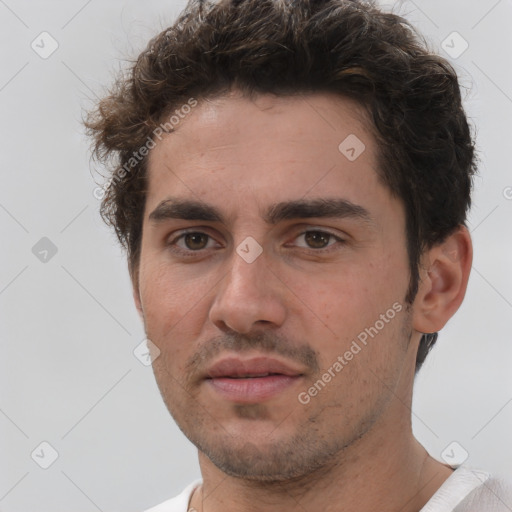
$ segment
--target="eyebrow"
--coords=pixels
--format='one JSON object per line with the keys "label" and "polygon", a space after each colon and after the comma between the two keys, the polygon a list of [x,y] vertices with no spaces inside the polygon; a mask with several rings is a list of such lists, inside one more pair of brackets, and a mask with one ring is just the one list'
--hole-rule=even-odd
{"label": "eyebrow", "polygon": [[[368,210],[345,199],[335,198],[320,198],[307,200],[303,199],[277,203],[270,206],[264,216],[264,221],[269,224],[274,225],[282,221],[304,218],[350,218],[359,220],[374,226],[375,222]],[[199,201],[175,198],[168,198],[160,203],[149,215],[149,220],[156,223],[171,219],[194,220],[227,223],[220,210],[213,206]]]}

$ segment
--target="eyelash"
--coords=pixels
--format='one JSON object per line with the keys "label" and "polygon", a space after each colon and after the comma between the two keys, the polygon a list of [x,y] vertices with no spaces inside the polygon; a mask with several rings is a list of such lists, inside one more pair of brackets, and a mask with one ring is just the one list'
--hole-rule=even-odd
{"label": "eyelash", "polygon": [[[201,235],[205,235],[209,239],[207,243],[211,240],[213,240],[213,237],[207,233],[200,231],[190,230],[181,233],[173,238],[168,244],[172,252],[173,252],[181,256],[192,258],[200,254],[204,253],[205,249],[194,250],[190,249],[183,249],[175,245],[180,240],[184,239],[185,236],[194,234]],[[298,234],[294,239],[294,240],[309,233],[313,233],[325,235],[329,237],[329,241],[332,239],[342,245],[347,241],[328,231],[320,229],[307,229]],[[298,247],[299,249],[313,252],[314,253],[327,253],[337,249],[334,248],[330,249],[337,244],[335,243],[329,243],[326,247],[317,249],[309,247]]]}

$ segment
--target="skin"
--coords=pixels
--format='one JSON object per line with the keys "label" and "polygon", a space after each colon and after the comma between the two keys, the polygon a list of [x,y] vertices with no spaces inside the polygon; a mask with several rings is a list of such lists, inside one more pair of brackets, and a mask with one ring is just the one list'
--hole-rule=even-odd
{"label": "skin", "polygon": [[[234,91],[221,97],[200,102],[178,127],[151,150],[148,169],[149,185],[144,216],[140,263],[133,275],[135,303],[143,319],[147,336],[161,351],[152,365],[163,399],[179,427],[198,448],[203,484],[193,495],[190,506],[200,512],[304,510],[418,511],[451,473],[451,469],[434,460],[414,438],[411,429],[411,406],[416,354],[421,333],[439,331],[460,306],[466,289],[473,254],[468,230],[462,226],[442,244],[422,254],[419,291],[412,306],[404,303],[410,276],[406,248],[404,207],[377,178],[377,147],[361,108],[350,100],[325,94],[280,98],[265,94],[249,99]],[[231,353],[246,358],[262,354],[273,356],[301,370],[302,377],[278,395],[254,404],[237,404],[217,394],[202,378],[208,365]],[[264,217],[271,205],[291,200],[344,199],[369,211],[369,221],[356,217],[289,218],[270,225]],[[396,303],[403,307],[306,405],[298,401],[298,394],[311,388],[367,327],[373,326]],[[151,214],[169,198],[198,201],[218,209],[223,220],[179,219]],[[356,134],[366,149],[352,162],[337,147],[349,134]],[[262,247],[262,253],[250,264],[235,251],[249,235]],[[186,229],[209,236],[179,237]]]}

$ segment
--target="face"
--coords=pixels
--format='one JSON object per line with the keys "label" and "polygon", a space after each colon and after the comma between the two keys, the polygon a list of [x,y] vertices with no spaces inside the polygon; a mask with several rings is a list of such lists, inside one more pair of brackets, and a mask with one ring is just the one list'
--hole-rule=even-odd
{"label": "face", "polygon": [[341,453],[390,414],[391,398],[404,367],[411,364],[411,318],[404,301],[409,282],[403,206],[377,178],[377,146],[356,103],[329,95],[279,98],[264,94],[252,100],[234,93],[198,104],[176,129],[151,150],[148,168],[149,186],[145,208],[140,263],[134,289],[148,336],[161,352],[152,365],[165,404],[181,429],[208,459],[227,474],[262,480],[279,480],[310,473]]}

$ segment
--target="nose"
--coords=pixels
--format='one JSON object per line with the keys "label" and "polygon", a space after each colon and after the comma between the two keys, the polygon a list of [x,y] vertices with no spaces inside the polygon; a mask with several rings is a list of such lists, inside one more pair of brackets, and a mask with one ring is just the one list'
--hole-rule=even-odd
{"label": "nose", "polygon": [[232,330],[242,334],[247,334],[258,326],[280,327],[286,318],[286,311],[283,301],[285,287],[268,265],[266,257],[263,253],[254,261],[249,263],[234,252],[228,263],[229,267],[227,273],[221,281],[209,312],[210,321],[223,331]]}

